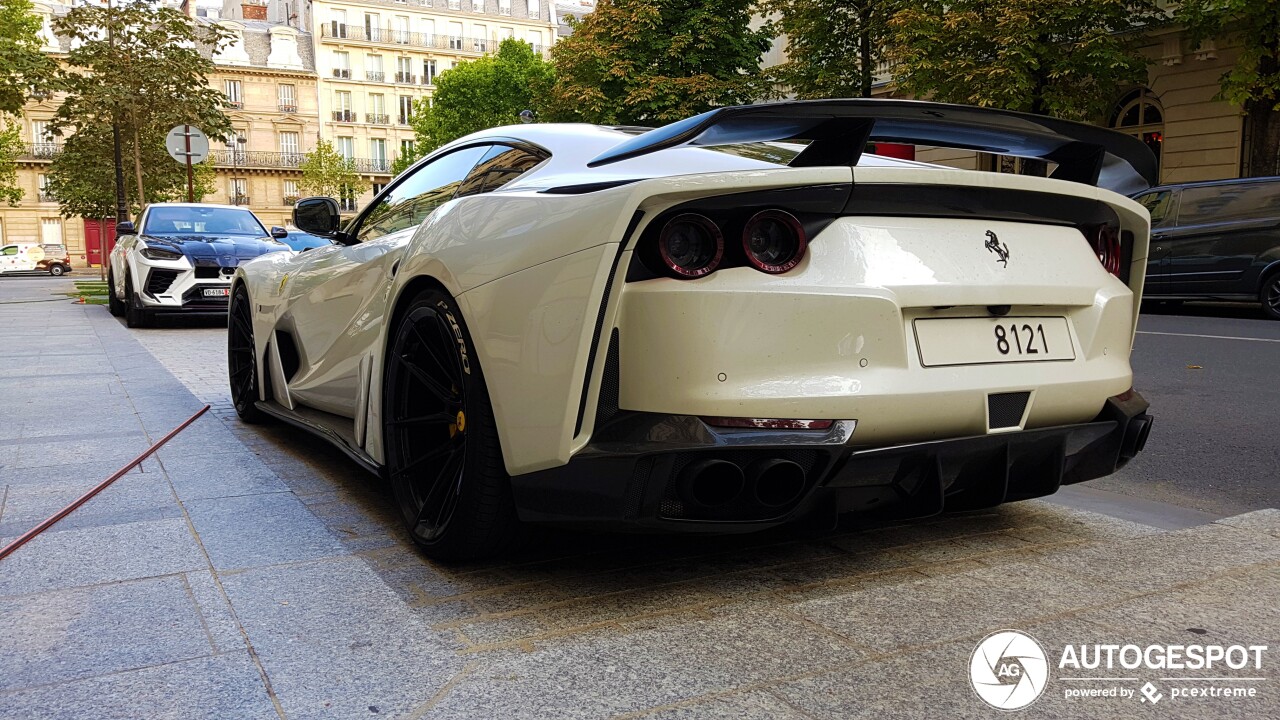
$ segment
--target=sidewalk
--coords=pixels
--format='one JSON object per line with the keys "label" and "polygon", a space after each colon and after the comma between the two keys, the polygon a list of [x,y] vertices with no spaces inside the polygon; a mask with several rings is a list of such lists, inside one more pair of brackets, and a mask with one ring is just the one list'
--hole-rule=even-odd
{"label": "sidewalk", "polygon": [[1066,643],[1271,645],[1253,699],[1173,699],[1158,670],[1128,673],[1165,689],[1159,704],[1116,698],[1066,699],[1058,674],[1022,717],[1280,717],[1280,675],[1272,671],[1280,633],[1280,510],[1262,511],[1174,531],[1035,500],[984,513],[815,538],[786,532],[727,538],[588,537],[537,531],[512,558],[456,569],[429,563],[408,544],[382,486],[336,451],[289,427],[244,427],[233,417],[223,386],[225,332],[207,323],[129,332],[101,306],[43,303],[0,307],[0,430],[0,545],[11,540],[119,468],[208,402],[216,408],[112,487],[0,564],[0,718],[596,718],[778,718],[997,717],[969,687],[968,660],[980,638],[1007,627],[1034,635],[1054,661]]}

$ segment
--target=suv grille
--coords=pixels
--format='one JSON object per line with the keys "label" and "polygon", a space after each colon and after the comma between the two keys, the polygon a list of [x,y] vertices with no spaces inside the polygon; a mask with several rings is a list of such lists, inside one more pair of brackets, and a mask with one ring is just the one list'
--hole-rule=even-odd
{"label": "suv grille", "polygon": [[146,292],[153,296],[166,293],[181,271],[177,270],[161,269],[152,268],[150,272],[146,286]]}

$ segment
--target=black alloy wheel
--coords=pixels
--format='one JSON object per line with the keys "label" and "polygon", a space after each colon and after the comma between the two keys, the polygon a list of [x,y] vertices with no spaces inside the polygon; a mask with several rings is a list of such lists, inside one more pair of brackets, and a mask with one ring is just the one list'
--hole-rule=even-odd
{"label": "black alloy wheel", "polygon": [[247,290],[241,285],[236,287],[231,299],[228,314],[228,374],[232,401],[240,420],[250,424],[263,423],[268,416],[255,405],[259,395],[257,356],[251,317],[252,309]]}
{"label": "black alloy wheel", "polygon": [[124,315],[124,302],[117,297],[115,289],[115,283],[113,271],[109,271],[107,284],[108,296],[108,308],[111,315],[116,317],[120,317]]}
{"label": "black alloy wheel", "polygon": [[1271,319],[1280,320],[1280,272],[1275,272],[1268,277],[1264,282],[1263,289],[1260,295],[1263,309]]}
{"label": "black alloy wheel", "polygon": [[141,306],[134,291],[131,278],[127,277],[125,287],[124,314],[127,327],[132,328],[143,328],[148,326],[150,318],[149,315]]}
{"label": "black alloy wheel", "polygon": [[391,333],[383,385],[383,434],[386,468],[395,498],[411,536],[431,557],[448,561],[470,560],[497,552],[508,542],[516,526],[514,506],[487,391],[471,342],[456,305],[446,293],[434,289],[422,292],[407,306]]}

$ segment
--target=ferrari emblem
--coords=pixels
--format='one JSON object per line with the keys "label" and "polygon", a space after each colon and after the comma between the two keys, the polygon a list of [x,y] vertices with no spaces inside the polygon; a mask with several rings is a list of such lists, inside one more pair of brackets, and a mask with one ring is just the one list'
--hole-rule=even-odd
{"label": "ferrari emblem", "polygon": [[282,294],[289,277],[288,274],[282,276],[278,289],[278,294]]}
{"label": "ferrari emblem", "polygon": [[986,249],[997,254],[999,262],[1006,268],[1010,254],[1006,244],[1000,242],[996,234],[989,230],[985,232],[988,239],[985,244]]}

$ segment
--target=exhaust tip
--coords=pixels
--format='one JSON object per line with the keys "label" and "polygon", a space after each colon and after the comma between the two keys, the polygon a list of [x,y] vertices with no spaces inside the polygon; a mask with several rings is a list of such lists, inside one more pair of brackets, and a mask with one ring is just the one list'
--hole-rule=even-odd
{"label": "exhaust tip", "polygon": [[733,463],[722,460],[707,459],[690,463],[681,472],[681,494],[687,502],[700,507],[711,508],[722,506],[731,502],[741,494],[745,483],[743,471]]}
{"label": "exhaust tip", "polygon": [[1132,418],[1125,430],[1121,446],[1120,454],[1122,458],[1131,459],[1144,449],[1153,421],[1152,417],[1144,414]]}
{"label": "exhaust tip", "polygon": [[805,472],[797,463],[779,458],[757,460],[750,465],[747,472],[754,499],[763,506],[776,508],[790,504],[800,497],[805,487]]}

